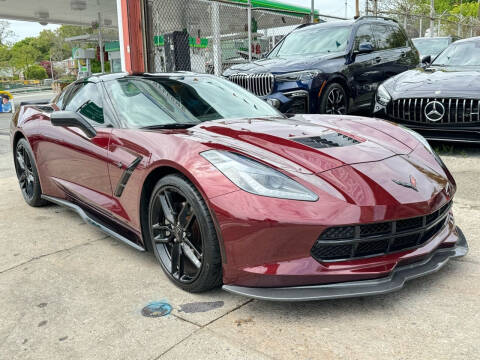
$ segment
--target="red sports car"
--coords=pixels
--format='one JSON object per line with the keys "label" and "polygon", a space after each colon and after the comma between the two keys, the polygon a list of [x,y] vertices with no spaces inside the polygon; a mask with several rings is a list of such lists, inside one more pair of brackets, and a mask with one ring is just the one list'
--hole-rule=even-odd
{"label": "red sports car", "polygon": [[413,131],[385,121],[363,117],[320,115],[283,116],[274,108],[237,85],[218,77],[188,73],[130,75],[118,74],[92,77],[75,82],[49,103],[23,104],[14,115],[11,126],[11,139],[16,171],[24,199],[30,206],[40,206],[51,202],[73,209],[86,221],[140,251],[153,251],[167,276],[177,285],[187,291],[198,292],[222,285],[225,290],[261,299],[282,300],[309,300],[378,294],[400,289],[407,280],[439,270],[450,258],[466,255],[468,248],[465,238],[454,222],[451,207],[456,185],[449,171],[424,139]]}

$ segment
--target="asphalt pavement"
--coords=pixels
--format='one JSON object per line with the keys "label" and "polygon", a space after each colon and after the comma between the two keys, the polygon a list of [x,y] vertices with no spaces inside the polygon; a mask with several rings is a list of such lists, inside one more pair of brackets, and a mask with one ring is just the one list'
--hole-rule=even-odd
{"label": "asphalt pavement", "polygon": [[[85,224],[72,212],[54,205],[41,208],[31,208],[24,203],[14,174],[7,136],[0,134],[0,326],[0,359],[237,359],[478,359],[480,355],[480,197],[478,182],[480,175],[480,156],[478,148],[437,145],[443,152],[442,157],[459,184],[453,207],[457,223],[463,230],[470,244],[470,252],[466,257],[452,261],[439,272],[423,278],[410,281],[401,292],[372,297],[302,303],[275,303],[248,299],[218,290],[196,295],[181,291],[169,282],[152,255],[138,252]],[[161,317],[147,317],[143,307],[162,301],[166,315]],[[0,132],[8,121],[1,116]]]}

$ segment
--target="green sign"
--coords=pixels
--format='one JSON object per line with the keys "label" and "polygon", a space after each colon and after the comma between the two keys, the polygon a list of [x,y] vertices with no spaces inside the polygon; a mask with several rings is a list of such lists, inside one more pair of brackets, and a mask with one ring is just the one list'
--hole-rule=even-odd
{"label": "green sign", "polygon": [[78,71],[83,72],[88,72],[88,66],[80,66],[80,70]]}
{"label": "green sign", "polygon": [[105,45],[105,52],[113,52],[120,51],[120,42],[118,41],[113,41],[109,42],[106,42]]}
{"label": "green sign", "polygon": [[202,38],[196,37],[198,38],[193,37],[189,37],[189,43],[190,47],[201,48],[207,48],[208,46],[208,39],[206,38]]}
{"label": "green sign", "polygon": [[164,40],[164,36],[162,35],[158,36],[154,36],[154,45],[157,46],[164,46],[165,42]]}

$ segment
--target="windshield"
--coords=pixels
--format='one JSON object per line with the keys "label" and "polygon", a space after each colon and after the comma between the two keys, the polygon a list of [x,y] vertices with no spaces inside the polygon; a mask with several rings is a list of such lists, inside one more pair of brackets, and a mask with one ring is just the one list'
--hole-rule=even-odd
{"label": "windshield", "polygon": [[430,55],[435,56],[444,50],[449,44],[449,38],[432,38],[430,39],[413,39],[414,44],[417,49],[422,56]]}
{"label": "windshield", "polygon": [[226,80],[212,76],[202,75],[198,76],[188,76],[148,78],[133,77],[106,82],[106,87],[114,107],[120,117],[128,124],[133,127],[152,127],[173,124],[190,124],[194,125],[204,121],[220,119],[282,116],[276,109],[254,95],[240,87]]}
{"label": "windshield", "polygon": [[308,28],[301,30],[295,31],[286,36],[282,42],[273,51],[267,58],[272,58],[286,56],[292,56],[316,54],[322,54],[339,52],[343,52],[346,50],[351,31],[351,26],[334,26],[336,27],[320,28]]}
{"label": "windshield", "polygon": [[480,41],[470,41],[468,42],[455,43],[451,45],[446,49],[436,58],[432,64],[434,66],[480,66]]}

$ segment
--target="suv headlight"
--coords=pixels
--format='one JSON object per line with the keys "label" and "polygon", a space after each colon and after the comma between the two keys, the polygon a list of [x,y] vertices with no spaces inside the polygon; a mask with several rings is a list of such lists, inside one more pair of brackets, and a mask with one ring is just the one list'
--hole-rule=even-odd
{"label": "suv headlight", "polygon": [[377,102],[385,106],[390,102],[391,98],[391,96],[383,85],[380,85],[377,90],[376,97]]}
{"label": "suv headlight", "polygon": [[308,201],[318,201],[318,196],[311,191],[282,173],[247,157],[226,151],[209,150],[199,154],[213,165],[238,187],[245,191],[258,195],[277,198]]}
{"label": "suv headlight", "polygon": [[322,73],[320,70],[306,70],[308,71],[303,71],[287,73],[278,75],[275,76],[275,79],[279,82],[300,81],[308,81],[313,79],[317,76]]}

